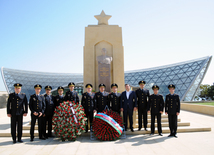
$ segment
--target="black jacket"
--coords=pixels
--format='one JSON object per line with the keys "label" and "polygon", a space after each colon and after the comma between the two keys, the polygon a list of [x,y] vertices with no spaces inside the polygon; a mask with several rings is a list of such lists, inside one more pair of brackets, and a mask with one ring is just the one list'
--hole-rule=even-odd
{"label": "black jacket", "polygon": [[67,101],[65,102],[69,101],[73,102],[74,100],[75,103],[79,103],[79,97],[77,92],[75,91],[71,92],[70,90],[68,91],[67,91],[64,97],[64,101]]}
{"label": "black jacket", "polygon": [[19,95],[14,94],[16,93],[13,93],[9,94],[9,95],[7,103],[7,114],[11,114],[13,116],[18,115],[22,115],[24,113],[28,113],[28,104],[26,95],[24,93],[20,93]]}
{"label": "black jacket", "polygon": [[112,94],[111,92],[108,96],[108,103],[109,101],[108,105],[110,106],[110,110],[111,109],[114,111],[119,112],[121,107],[120,108],[120,104],[121,94],[119,93],[116,94],[112,92]]}
{"label": "black jacket", "polygon": [[137,100],[135,92],[130,90],[129,98],[127,98],[126,93],[126,91],[122,92],[121,96],[120,107],[123,108],[124,111],[130,110],[133,111],[133,110],[137,105]]}
{"label": "black jacket", "polygon": [[162,111],[163,111],[164,105],[164,100],[162,95],[158,94],[156,95],[152,94],[149,98],[148,106],[148,110],[151,110],[151,114],[159,114],[161,110]]}
{"label": "black jacket", "polygon": [[85,112],[90,112],[94,110],[94,105],[95,107],[94,102],[94,98],[95,94],[93,93],[90,94],[86,92],[82,94],[81,104],[84,108]]}
{"label": "black jacket", "polygon": [[61,102],[62,103],[64,100],[64,96],[62,97],[61,98],[58,94],[57,97],[56,95],[54,99],[55,105],[55,106],[59,106]]}
{"label": "black jacket", "polygon": [[141,90],[140,88],[135,91],[137,98],[137,104],[138,108],[143,109],[148,109],[148,100],[150,95],[149,90],[145,89]]}
{"label": "black jacket", "polygon": [[108,93],[106,92],[104,92],[104,96],[101,92],[97,92],[97,94],[96,92],[94,98],[95,106],[95,110],[98,110],[96,111],[101,112],[105,109],[106,105],[107,105],[109,109],[109,105],[108,102],[109,104],[108,99]]}
{"label": "black jacket", "polygon": [[180,113],[180,100],[179,95],[175,94],[174,95],[168,94],[167,96],[166,94],[165,103],[165,112],[167,112],[169,114],[176,114],[177,112]]}
{"label": "black jacket", "polygon": [[46,94],[44,95],[46,107],[45,111],[45,115],[47,115],[51,116],[55,113],[54,112],[56,106],[54,102],[54,96],[50,95],[50,97]]}
{"label": "black jacket", "polygon": [[40,95],[37,97],[35,93],[34,95],[32,95],[30,96],[29,107],[31,111],[32,115],[34,112],[40,113],[38,112],[42,112],[42,114],[44,114],[46,107],[44,96]]}

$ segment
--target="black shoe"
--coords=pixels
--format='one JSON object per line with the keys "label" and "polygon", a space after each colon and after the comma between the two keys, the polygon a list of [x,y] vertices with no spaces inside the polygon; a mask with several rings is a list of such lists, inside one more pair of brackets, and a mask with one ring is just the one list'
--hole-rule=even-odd
{"label": "black shoe", "polygon": [[140,128],[137,130],[140,131],[142,129]]}
{"label": "black shoe", "polygon": [[34,138],[31,138],[30,141],[33,142],[34,140]]}
{"label": "black shoe", "polygon": [[13,140],[13,144],[17,143],[16,142],[16,140]]}
{"label": "black shoe", "polygon": [[168,136],[168,137],[172,137],[174,135],[171,134],[169,135]]}
{"label": "black shoe", "polygon": [[131,129],[132,132],[135,132],[133,131],[135,130]]}
{"label": "black shoe", "polygon": [[23,141],[22,140],[18,140],[18,142],[23,143]]}
{"label": "black shoe", "polygon": [[38,139],[45,140],[46,140],[46,138],[43,137],[41,138]]}
{"label": "black shoe", "polygon": [[151,133],[150,136],[154,135],[154,133]]}
{"label": "black shoe", "polygon": [[158,134],[161,136],[163,136],[163,134],[161,133]]}
{"label": "black shoe", "polygon": [[178,138],[177,135],[174,135],[175,138]]}
{"label": "black shoe", "polygon": [[146,131],[148,131],[146,127],[145,130]]}

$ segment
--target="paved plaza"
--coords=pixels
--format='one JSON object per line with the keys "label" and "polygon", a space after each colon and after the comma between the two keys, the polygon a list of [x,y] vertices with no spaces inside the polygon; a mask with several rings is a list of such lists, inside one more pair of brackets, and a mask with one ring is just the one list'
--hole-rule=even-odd
{"label": "paved plaza", "polygon": [[[149,154],[181,155],[192,155],[190,154],[199,155],[205,154],[208,155],[214,155],[214,117],[185,111],[181,111],[181,115],[180,118],[185,121],[190,122],[190,127],[211,127],[212,131],[210,132],[196,132],[178,133],[178,138],[167,138],[168,134],[163,134],[163,137],[157,135],[151,136],[147,134],[136,135],[137,131],[136,130],[134,135],[127,135],[127,138],[109,142],[104,142],[96,140],[92,142],[89,137],[85,135],[80,137],[74,142],[61,142],[56,138],[50,138],[47,140],[39,140],[37,136],[34,142],[30,142],[29,137],[23,137],[24,143],[20,143],[12,144],[12,141],[10,137],[0,137],[0,155],[19,154],[33,155],[60,154],[66,154],[70,155],[75,154],[81,154],[79,155],[89,154],[93,155],[100,154],[98,155],[104,154],[113,155],[140,154],[145,155]],[[3,117],[0,120],[0,124],[1,130],[9,130],[9,126],[8,124],[9,118]],[[28,123],[29,116],[23,120]]]}

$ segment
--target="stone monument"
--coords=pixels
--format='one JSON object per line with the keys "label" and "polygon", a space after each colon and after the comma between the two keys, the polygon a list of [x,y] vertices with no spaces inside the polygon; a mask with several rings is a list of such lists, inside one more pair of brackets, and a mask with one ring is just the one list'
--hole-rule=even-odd
{"label": "stone monument", "polygon": [[85,35],[84,58],[84,86],[88,83],[92,84],[95,91],[99,91],[98,85],[103,82],[106,86],[106,91],[110,92],[111,91],[110,87],[111,83],[117,83],[119,87],[118,90],[120,92],[124,90],[124,56],[122,40],[122,28],[117,25],[108,25],[108,21],[111,17],[110,15],[106,15],[103,10],[100,15],[93,16],[98,20],[98,25],[88,25],[88,27],[85,27]]}

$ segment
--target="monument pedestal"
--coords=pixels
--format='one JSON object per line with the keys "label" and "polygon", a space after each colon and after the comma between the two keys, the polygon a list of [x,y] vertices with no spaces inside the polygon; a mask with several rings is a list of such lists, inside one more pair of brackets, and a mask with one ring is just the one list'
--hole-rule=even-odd
{"label": "monument pedestal", "polygon": [[[106,86],[107,91],[110,91],[110,87],[111,83],[117,83],[119,87],[118,86],[118,91],[120,92],[124,91],[124,56],[122,40],[122,28],[117,25],[107,25],[106,22],[100,22],[99,21],[100,25],[88,25],[88,27],[85,27],[85,35],[84,58],[84,84],[85,86],[88,82],[92,84],[95,91],[99,91],[98,85],[103,82],[107,87]],[[110,58],[111,57],[112,59],[111,63],[110,61],[109,67],[102,63],[100,67],[96,58],[102,56],[102,49],[105,48],[106,50],[106,57]],[[103,18],[108,15],[105,15]]]}

